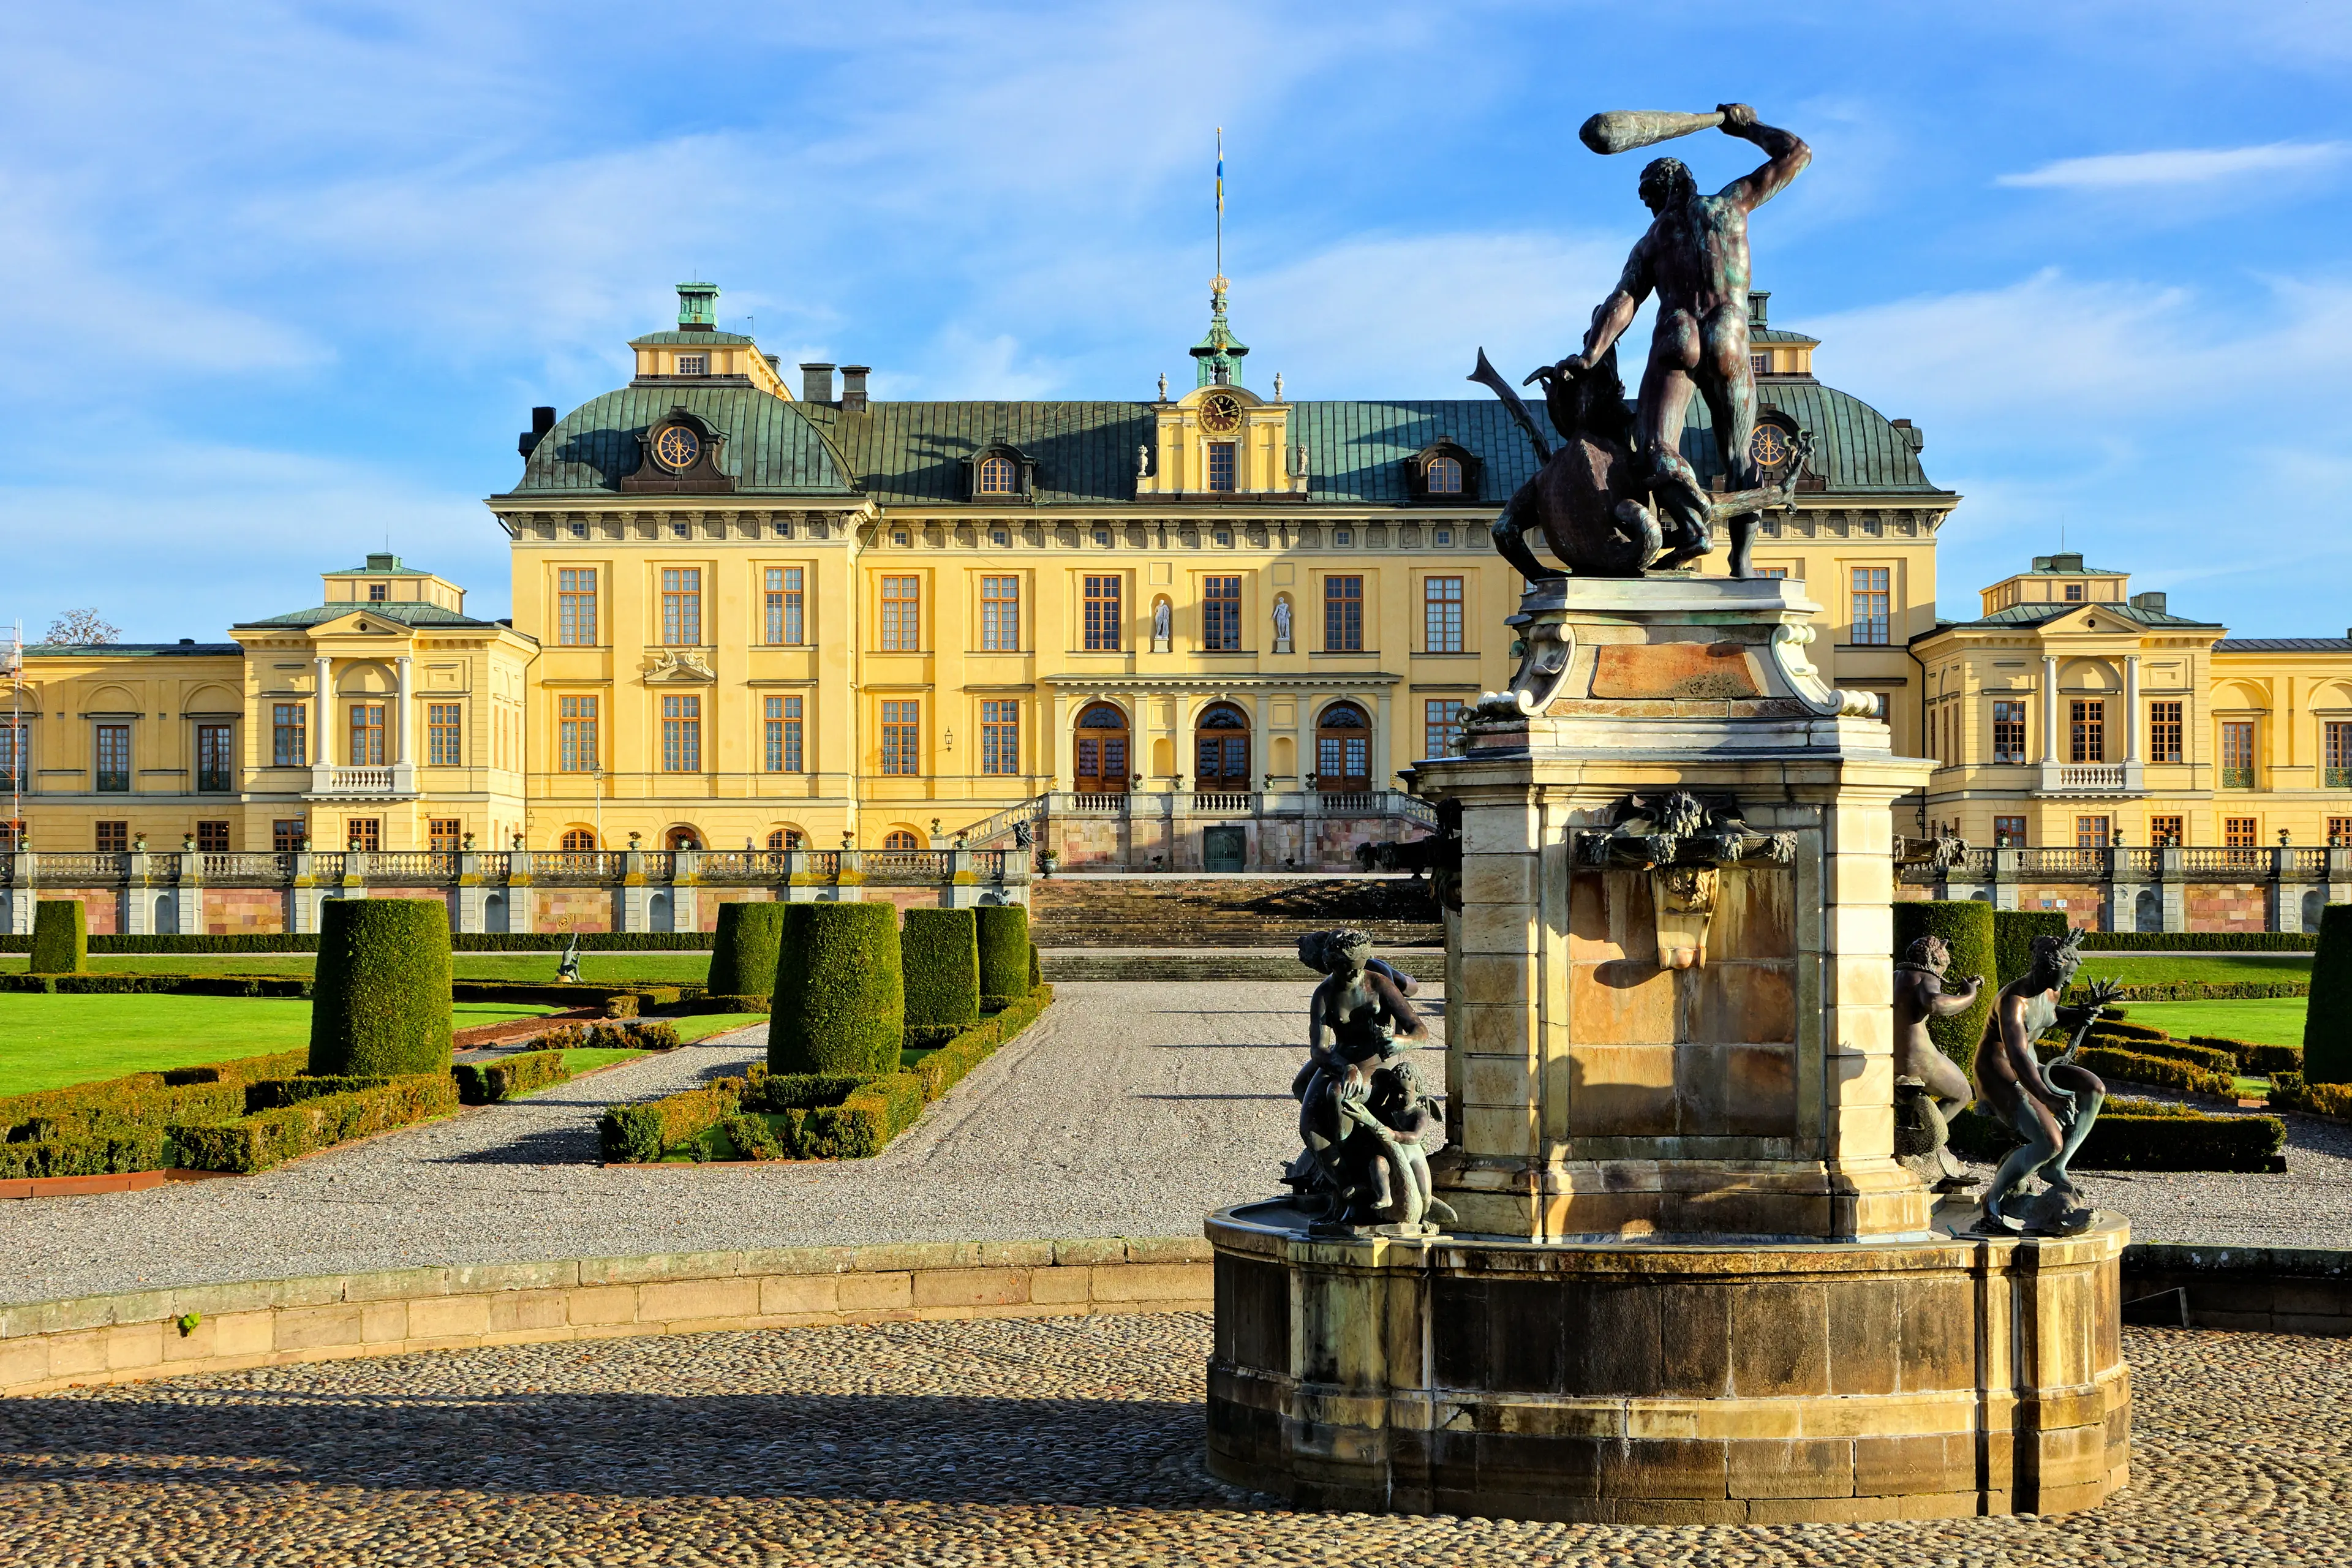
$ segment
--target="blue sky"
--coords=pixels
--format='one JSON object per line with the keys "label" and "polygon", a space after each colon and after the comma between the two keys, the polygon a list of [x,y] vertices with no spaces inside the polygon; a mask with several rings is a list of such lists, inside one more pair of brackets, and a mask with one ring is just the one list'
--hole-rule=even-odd
{"label": "blue sky", "polygon": [[[1232,312],[1257,382],[1283,371],[1291,396],[1459,396],[1475,348],[1517,369],[1567,353],[1638,230],[1637,154],[1602,160],[1573,140],[1592,110],[1749,102],[1814,145],[1815,166],[1755,220],[1756,272],[1780,323],[1822,337],[1822,377],[1924,427],[1929,476],[1966,496],[1941,546],[1944,613],[1973,614],[1976,587],[2065,542],[2242,635],[2340,635],[2352,621],[2352,429],[2333,396],[2352,325],[2352,7],[2343,4],[1617,5],[108,5],[11,6],[0,83],[0,404],[16,449],[0,477],[0,624],[95,604],[133,639],[215,638],[229,620],[315,603],[317,574],[384,544],[467,584],[476,613],[506,614],[504,541],[478,499],[511,485],[530,405],[574,405],[627,378],[626,338],[669,321],[679,279],[719,281],[722,321],[785,356],[872,363],[877,397],[1146,397],[1160,371],[1181,378],[1205,318],[1213,127],[1226,128]],[[1710,184],[1745,172],[1754,151],[1710,132],[1675,146]]]}

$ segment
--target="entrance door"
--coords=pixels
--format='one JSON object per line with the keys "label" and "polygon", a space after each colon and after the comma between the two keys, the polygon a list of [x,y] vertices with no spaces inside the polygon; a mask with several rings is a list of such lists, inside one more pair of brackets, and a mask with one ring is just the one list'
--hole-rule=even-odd
{"label": "entrance door", "polygon": [[1078,717],[1076,732],[1075,788],[1080,793],[1127,793],[1129,788],[1129,734],[1126,714],[1113,704],[1098,703],[1088,706]]}
{"label": "entrance door", "polygon": [[1370,788],[1370,722],[1363,710],[1353,703],[1336,703],[1322,713],[1318,727],[1318,789],[1323,793],[1364,792]]}
{"label": "entrance door", "polygon": [[1251,789],[1248,721],[1239,708],[1226,702],[1212,705],[1202,713],[1196,727],[1195,789],[1202,792],[1246,792]]}
{"label": "entrance door", "polygon": [[1246,855],[1246,829],[1237,826],[1206,827],[1202,829],[1203,869],[1213,872],[1239,872],[1244,869]]}

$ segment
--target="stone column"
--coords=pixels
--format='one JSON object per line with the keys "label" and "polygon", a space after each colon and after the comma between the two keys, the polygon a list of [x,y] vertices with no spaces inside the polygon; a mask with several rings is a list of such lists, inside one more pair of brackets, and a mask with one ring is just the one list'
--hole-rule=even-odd
{"label": "stone column", "polygon": [[410,752],[412,688],[411,683],[412,658],[404,654],[395,658],[396,674],[395,721],[391,762],[396,766],[405,766],[413,763]]}
{"label": "stone column", "polygon": [[2048,789],[2056,787],[2061,763],[2057,659],[2053,654],[2043,658],[2042,697],[2042,752],[2041,763],[2042,787]]}
{"label": "stone column", "polygon": [[314,702],[315,711],[314,731],[309,761],[313,771],[313,790],[324,788],[327,770],[331,766],[331,737],[332,711],[331,660],[324,655],[313,658],[315,688]]}

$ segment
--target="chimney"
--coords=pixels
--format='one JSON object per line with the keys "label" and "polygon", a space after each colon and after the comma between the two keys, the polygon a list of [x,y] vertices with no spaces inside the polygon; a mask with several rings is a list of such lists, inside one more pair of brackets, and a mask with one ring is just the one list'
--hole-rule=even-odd
{"label": "chimney", "polygon": [[1749,323],[1752,328],[1765,328],[1769,326],[1768,314],[1769,290],[1759,291],[1751,289],[1748,296],[1749,307]]}
{"label": "chimney", "polygon": [[2168,595],[2161,591],[2145,591],[2132,595],[2129,602],[2135,607],[2158,614],[2167,614]]}
{"label": "chimney", "polygon": [[2084,557],[2079,553],[2062,553],[2050,556],[2053,571],[2063,574],[2079,574],[2084,571]]}
{"label": "chimney", "polygon": [[401,560],[396,554],[370,552],[366,557],[366,569],[372,571],[393,571],[401,569]]}
{"label": "chimney", "polygon": [[519,452],[526,458],[530,457],[539,443],[551,429],[555,422],[556,409],[551,406],[534,406],[531,412],[531,428],[519,437]]}
{"label": "chimney", "polygon": [[823,362],[803,362],[800,365],[803,379],[803,400],[811,403],[830,403],[834,401],[833,380],[834,363]]}
{"label": "chimney", "polygon": [[762,353],[761,357],[777,375],[780,383],[782,379],[781,371],[781,359],[778,354],[771,353]]}
{"label": "chimney", "polygon": [[183,637],[178,640],[181,647],[194,646],[195,640],[192,637]]}
{"label": "chimney", "polygon": [[843,380],[841,405],[844,412],[866,412],[867,405],[866,379],[870,372],[870,366],[844,364],[841,368]]}

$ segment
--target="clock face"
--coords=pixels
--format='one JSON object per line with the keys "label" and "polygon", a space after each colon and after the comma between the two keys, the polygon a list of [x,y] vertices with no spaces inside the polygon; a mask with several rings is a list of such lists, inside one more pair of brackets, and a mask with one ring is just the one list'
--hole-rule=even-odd
{"label": "clock face", "polygon": [[1749,456],[1758,468],[1773,469],[1785,464],[1791,455],[1792,446],[1785,431],[1776,425],[1758,425],[1752,435],[1749,446]]}
{"label": "clock face", "polygon": [[1243,409],[1238,400],[1227,394],[1219,393],[1209,396],[1201,405],[1201,422],[1203,428],[1213,433],[1223,434],[1232,432],[1240,426]]}
{"label": "clock face", "polygon": [[655,441],[655,455],[663,465],[674,470],[681,470],[692,465],[699,453],[699,440],[695,432],[686,426],[674,425],[661,431]]}

